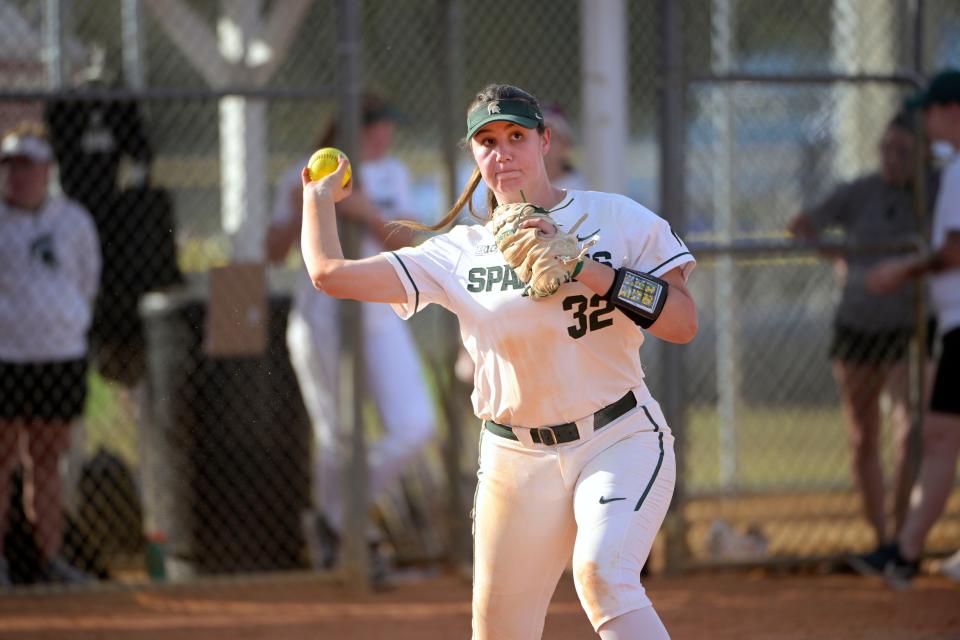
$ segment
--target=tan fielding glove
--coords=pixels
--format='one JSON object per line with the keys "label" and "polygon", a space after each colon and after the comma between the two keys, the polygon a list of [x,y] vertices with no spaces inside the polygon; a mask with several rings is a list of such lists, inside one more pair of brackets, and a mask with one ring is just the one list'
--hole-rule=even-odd
{"label": "tan fielding glove", "polygon": [[[583,214],[569,231],[564,232],[550,216],[550,212],[529,203],[509,203],[500,205],[493,211],[492,228],[497,245],[506,261],[514,270],[520,280],[528,285],[527,292],[532,298],[543,298],[554,294],[562,284],[570,281],[577,266],[584,258],[589,248],[596,244],[599,238],[593,237],[582,243],[576,238],[576,231],[588,215]],[[522,222],[537,218],[544,219],[556,229],[556,235],[547,238],[538,228],[519,228]]]}

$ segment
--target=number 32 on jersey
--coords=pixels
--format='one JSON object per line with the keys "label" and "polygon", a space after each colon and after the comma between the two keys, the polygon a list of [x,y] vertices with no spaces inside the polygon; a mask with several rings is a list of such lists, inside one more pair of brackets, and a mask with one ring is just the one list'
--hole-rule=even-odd
{"label": "number 32 on jersey", "polygon": [[[576,323],[567,327],[568,334],[575,339],[581,338],[589,331],[596,331],[612,325],[614,318],[608,317],[615,309],[610,302],[603,299],[598,295],[593,295],[589,299],[583,295],[572,295],[564,298],[562,304],[564,311],[572,311],[572,319]],[[473,293],[488,292],[496,290],[521,289],[525,286],[508,265],[499,265],[488,268],[476,267],[468,272],[467,290]],[[588,257],[602,264],[611,265],[609,252],[599,251]]]}
{"label": "number 32 on jersey", "polygon": [[[573,320],[577,323],[567,327],[568,334],[575,339],[581,338],[589,331],[597,331],[613,324],[613,317],[606,317],[613,312],[614,306],[608,301],[603,299],[598,295],[593,295],[588,300],[586,296],[580,295],[574,295],[565,297],[562,303],[564,311],[573,311]],[[611,254],[606,251],[598,251],[588,257],[599,263],[612,267]]]}

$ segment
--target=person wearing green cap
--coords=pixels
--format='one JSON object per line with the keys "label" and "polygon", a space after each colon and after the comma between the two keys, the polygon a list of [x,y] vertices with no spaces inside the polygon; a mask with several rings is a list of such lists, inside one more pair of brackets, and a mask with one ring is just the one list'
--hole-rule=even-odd
{"label": "person wearing green cap", "polygon": [[[341,187],[346,162],[332,175],[311,183],[308,170],[302,174],[304,207],[302,249],[312,284],[332,296],[388,303],[405,319],[431,302],[457,314],[463,343],[473,363],[473,410],[481,420],[479,480],[474,504],[473,639],[535,640],[542,636],[547,608],[560,576],[571,561],[580,602],[602,640],[669,637],[642,584],[641,571],[671,500],[676,472],[672,435],[661,410],[645,384],[639,354],[646,332],[673,343],[688,343],[698,331],[696,307],[685,284],[696,262],[686,246],[665,220],[623,195],[560,188],[550,180],[544,160],[553,137],[536,98],[515,86],[486,86],[468,107],[465,144],[476,165],[467,186],[443,220],[429,227],[408,222],[411,227],[439,231],[454,222],[466,205],[477,218],[476,224],[460,224],[417,245],[358,261],[342,259],[333,204],[349,195],[350,186]],[[507,260],[497,240],[520,235],[548,240],[561,239],[572,253],[554,257],[569,274],[553,291],[531,293]],[[506,235],[494,236],[492,215],[496,206],[538,212]],[[470,203],[481,180],[487,185],[488,210],[478,214]]]}
{"label": "person wearing green cap", "polygon": [[[941,184],[934,211],[931,248],[927,253],[888,260],[873,268],[868,275],[867,284],[876,293],[894,292],[912,279],[929,274],[931,295],[942,340],[930,402],[923,426],[923,453],[909,511],[896,542],[863,558],[858,570],[864,573],[883,573],[893,586],[904,588],[919,571],[919,560],[925,538],[943,511],[954,484],[960,445],[960,332],[960,156],[956,152],[942,172]],[[926,88],[906,102],[909,107],[922,109],[924,130],[930,140],[947,142],[956,150],[960,149],[960,70],[946,70],[932,78]]]}

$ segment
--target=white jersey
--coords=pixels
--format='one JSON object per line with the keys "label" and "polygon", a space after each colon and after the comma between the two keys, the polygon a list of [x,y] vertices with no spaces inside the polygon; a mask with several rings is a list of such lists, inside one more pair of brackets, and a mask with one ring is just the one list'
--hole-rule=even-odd
{"label": "white jersey", "polygon": [[[407,291],[407,302],[392,306],[403,319],[434,302],[458,315],[463,344],[475,363],[473,405],[477,417],[519,427],[536,427],[578,420],[621,398],[627,390],[644,387],[639,351],[645,337],[640,327],[587,287],[577,282],[565,283],[555,295],[539,300],[523,296],[524,286],[505,263],[488,225],[460,225],[415,247],[385,253]],[[695,264],[694,257],[665,220],[625,196],[598,192],[572,191],[554,209],[553,217],[563,228],[570,228],[584,212],[589,215],[577,231],[581,239],[597,234],[600,239],[589,254],[592,259],[616,268],[623,266],[659,276],[679,266],[686,279]]]}
{"label": "white jersey", "polygon": [[[957,154],[942,172],[941,183],[933,219],[932,240],[932,248],[937,251],[945,244],[948,234],[952,232],[960,232],[960,154]],[[939,328],[942,333],[960,327],[960,269],[952,269],[932,276],[930,288],[933,305],[938,315]]]}
{"label": "white jersey", "polygon": [[19,211],[0,201],[0,360],[8,362],[49,362],[83,357],[87,351],[86,335],[92,318],[93,306],[98,286],[101,261],[99,243],[94,225],[88,213],[78,203],[62,198],[48,198],[38,212]]}

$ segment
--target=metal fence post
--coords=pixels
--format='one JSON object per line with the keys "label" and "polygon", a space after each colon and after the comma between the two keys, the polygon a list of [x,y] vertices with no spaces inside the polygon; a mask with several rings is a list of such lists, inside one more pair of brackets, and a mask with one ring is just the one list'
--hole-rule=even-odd
{"label": "metal fence post", "polygon": [[[684,134],[685,92],[683,66],[683,18],[681,4],[672,0],[660,0],[661,27],[660,76],[661,80],[659,128],[660,146],[660,212],[674,227],[682,232],[685,228],[684,203]],[[678,443],[682,443],[685,433],[686,413],[684,406],[686,395],[682,348],[666,344],[663,350],[664,392],[662,399],[664,412]],[[687,557],[683,455],[678,455],[673,507],[668,513],[664,528],[666,535],[666,567],[668,571],[675,571],[681,568]],[[682,444],[676,446],[682,450]]]}
{"label": "metal fence post", "polygon": [[[916,329],[914,339],[914,346],[908,366],[909,376],[908,402],[910,419],[910,427],[904,451],[906,467],[895,489],[895,523],[901,524],[906,518],[911,490],[919,472],[923,446],[923,425],[925,413],[926,386],[929,382],[927,374],[928,309],[923,286],[915,288],[915,313]],[[930,225],[923,222],[929,216],[928,207],[927,178],[928,166],[926,154],[916,152],[913,193],[914,199],[914,210],[918,220],[918,227],[924,234],[923,240],[929,245]],[[924,72],[924,25],[925,13],[923,0],[916,0],[909,5],[913,26],[914,41],[913,58],[913,67],[916,74],[916,85],[919,89]],[[926,148],[928,144],[923,128],[921,113],[916,112],[913,119],[918,149]]]}
{"label": "metal fence post", "polygon": [[583,121],[591,123],[591,135],[586,138],[585,168],[590,188],[619,193],[626,191],[626,159],[629,103],[626,3],[620,0],[597,3],[581,0],[580,5],[581,27]]}
{"label": "metal fence post", "polygon": [[48,74],[48,86],[52,89],[62,89],[66,83],[66,67],[64,53],[64,45],[66,41],[63,0],[46,0],[46,17],[44,33],[47,51],[46,56],[46,63]]}
{"label": "metal fence post", "polygon": [[[342,498],[344,509],[343,545],[340,567],[344,578],[351,587],[364,589],[369,587],[368,518],[368,475],[361,405],[364,387],[361,303],[344,299],[340,304],[340,385],[339,408],[341,425],[349,429],[349,455],[347,464],[342,471]],[[338,145],[351,158],[353,174],[358,175],[360,166],[359,143],[361,100],[360,19],[362,3],[354,0],[339,0],[337,7],[338,34],[337,51],[338,119]],[[341,222],[339,226],[344,256],[357,258],[360,235],[355,225]]]}
{"label": "metal fence post", "polygon": [[[442,453],[448,484],[447,511],[447,552],[448,562],[454,570],[470,562],[472,542],[465,518],[466,509],[460,465],[463,448],[463,404],[459,393],[463,387],[453,372],[459,345],[453,344],[449,350],[450,359],[442,363],[446,370],[438,378],[438,382],[444,385],[442,408],[448,430]],[[442,91],[445,98],[441,114],[441,140],[443,161],[446,169],[445,182],[446,202],[452,203],[457,195],[457,162],[460,155],[458,148],[459,133],[462,129],[461,106],[463,57],[462,52],[462,8],[460,0],[440,0],[437,18],[440,24],[439,61]],[[444,319],[445,336],[451,336],[456,343],[458,322],[454,316],[448,314]]]}
{"label": "metal fence post", "polygon": [[141,90],[145,88],[145,81],[143,51],[143,21],[141,0],[123,0],[122,7],[122,36],[124,83],[126,87],[136,90]]}
{"label": "metal fence post", "polygon": [[[721,490],[731,492],[737,489],[738,461],[737,412],[740,385],[736,383],[738,371],[736,342],[738,322],[737,307],[734,303],[737,277],[732,256],[721,256],[717,260],[714,288],[714,302],[716,310],[716,367],[720,441],[718,450]],[[714,228],[719,242],[730,242],[734,232],[733,191],[734,131],[732,85],[724,84],[712,88],[712,125],[716,138],[713,144],[714,170],[713,206],[714,212]],[[712,59],[712,71],[719,74],[731,72],[734,62],[733,32],[735,21],[735,10],[729,0],[713,0],[711,9]]]}

